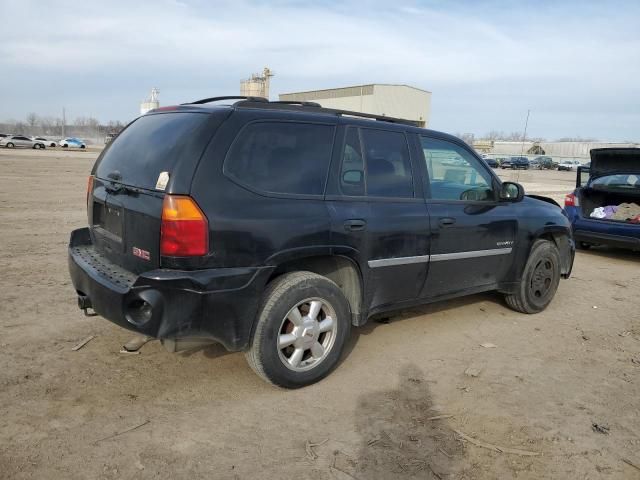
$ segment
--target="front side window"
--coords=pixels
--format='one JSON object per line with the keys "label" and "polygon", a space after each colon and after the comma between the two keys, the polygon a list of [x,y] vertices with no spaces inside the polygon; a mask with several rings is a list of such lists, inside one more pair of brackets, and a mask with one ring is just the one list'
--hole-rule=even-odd
{"label": "front side window", "polygon": [[408,146],[404,133],[370,129],[361,129],[366,163],[366,170],[367,196],[374,196],[404,198],[410,198],[414,196],[413,181]]}
{"label": "front side window", "polygon": [[275,193],[315,195],[322,195],[330,162],[335,126],[326,125],[284,122],[255,122],[244,128],[234,142],[225,160],[224,171],[240,183],[260,191]]}
{"label": "front side window", "polygon": [[493,201],[495,197],[492,186],[492,177],[480,163],[481,162],[463,147],[449,141],[425,137],[420,137],[429,178],[428,181],[432,199],[445,200]]}

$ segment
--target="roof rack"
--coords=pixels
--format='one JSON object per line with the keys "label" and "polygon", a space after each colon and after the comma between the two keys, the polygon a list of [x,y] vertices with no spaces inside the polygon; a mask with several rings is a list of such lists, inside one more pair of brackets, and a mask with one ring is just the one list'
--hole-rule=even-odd
{"label": "roof rack", "polygon": [[270,101],[264,97],[246,96],[221,96],[217,97],[212,97],[198,100],[182,104],[183,105],[191,105],[211,103],[213,102],[229,100],[237,100],[254,102],[263,103],[267,103]]}
{"label": "roof rack", "polygon": [[322,107],[319,103],[307,101],[290,101],[280,100],[278,101],[270,101],[269,103],[277,104],[292,105],[297,105],[309,107],[316,107],[320,108]]}
{"label": "roof rack", "polygon": [[314,102],[309,102],[269,101],[260,97],[260,100],[255,101],[249,98],[235,103],[234,107],[269,109],[319,113],[323,113],[341,116],[346,116],[370,119],[378,121],[401,124],[412,126],[421,126],[419,122],[410,120],[380,115],[329,108],[325,108]]}

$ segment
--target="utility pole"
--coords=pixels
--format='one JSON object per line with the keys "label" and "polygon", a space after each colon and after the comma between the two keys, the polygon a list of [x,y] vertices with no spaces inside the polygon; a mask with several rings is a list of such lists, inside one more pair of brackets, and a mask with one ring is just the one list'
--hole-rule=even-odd
{"label": "utility pole", "polygon": [[524,146],[526,138],[527,131],[528,125],[528,121],[530,113],[530,110],[527,110],[527,114],[525,124],[524,132],[522,142],[521,152],[521,156],[523,155],[524,151]]}
{"label": "utility pole", "polygon": [[62,138],[64,139],[66,135],[65,134],[66,115],[65,109],[63,106],[62,113]]}

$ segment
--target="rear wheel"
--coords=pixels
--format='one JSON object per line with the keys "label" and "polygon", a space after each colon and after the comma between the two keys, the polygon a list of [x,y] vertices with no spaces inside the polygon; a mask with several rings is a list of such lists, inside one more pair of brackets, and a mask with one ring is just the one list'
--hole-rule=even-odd
{"label": "rear wheel", "polygon": [[62,147],[64,148],[68,148],[68,145],[67,144],[63,144]]}
{"label": "rear wheel", "polygon": [[81,149],[85,149],[86,148],[85,145],[81,145],[80,147]]}
{"label": "rear wheel", "polygon": [[310,272],[296,272],[283,275],[270,283],[266,289],[258,316],[255,332],[249,349],[245,354],[251,368],[263,379],[275,385],[287,388],[296,388],[315,383],[330,373],[337,364],[350,331],[350,309],[347,301],[339,287],[329,279]]}
{"label": "rear wheel", "polygon": [[14,148],[15,145],[12,143],[7,143],[6,147],[9,148]]}
{"label": "rear wheel", "polygon": [[560,280],[560,255],[556,245],[551,241],[539,239],[533,245],[523,273],[521,281],[516,293],[505,295],[506,303],[514,310],[527,314],[537,313],[545,309],[554,297]]}

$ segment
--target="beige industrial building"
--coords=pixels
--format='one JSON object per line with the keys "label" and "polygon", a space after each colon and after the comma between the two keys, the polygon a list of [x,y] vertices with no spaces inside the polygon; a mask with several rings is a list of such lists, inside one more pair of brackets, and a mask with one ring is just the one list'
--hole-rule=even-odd
{"label": "beige industrial building", "polygon": [[431,105],[431,92],[405,85],[379,84],[368,84],[348,87],[280,94],[278,98],[282,101],[293,101],[298,102],[307,101],[319,103],[322,107],[353,111],[405,119],[414,121],[425,127],[429,125],[429,121]]}
{"label": "beige industrial building", "polygon": [[568,141],[563,142],[501,141],[479,140],[473,142],[473,146],[478,152],[488,154],[491,156],[510,155],[543,155],[550,156],[557,159],[575,159],[587,162],[590,156],[590,150],[597,148],[639,148],[640,144],[630,143],[594,142]]}

